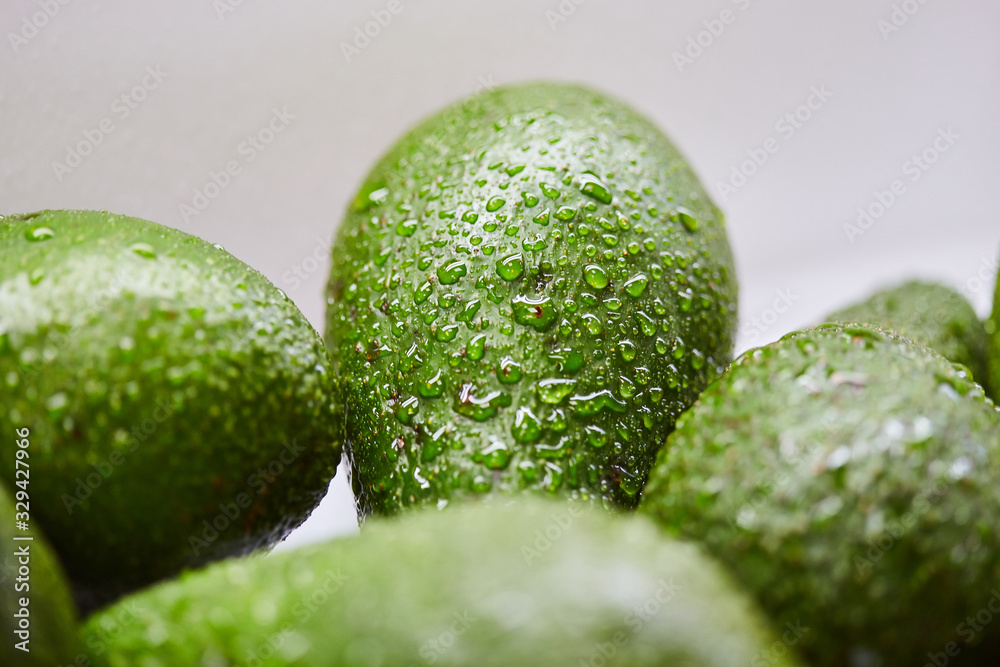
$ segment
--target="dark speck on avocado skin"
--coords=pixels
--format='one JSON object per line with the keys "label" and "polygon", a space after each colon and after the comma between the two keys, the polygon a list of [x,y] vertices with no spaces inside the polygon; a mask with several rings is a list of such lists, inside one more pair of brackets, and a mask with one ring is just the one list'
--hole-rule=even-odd
{"label": "dark speck on avocado skin", "polygon": [[[710,553],[722,560],[779,625],[800,622],[811,628],[799,647],[812,665],[846,665],[852,650],[863,648],[882,656],[885,665],[920,665],[956,637],[956,627],[987,604],[1000,578],[1000,419],[996,407],[965,374],[936,352],[868,325],[823,325],[742,355],[681,419],[660,455],[639,507],[675,534],[701,542]],[[986,646],[1000,647],[1000,624],[994,622],[974,637]]]}
{"label": "dark speck on avocado skin", "polygon": [[[43,528],[62,559],[82,608],[88,609],[189,567],[274,544],[303,521],[324,494],[340,457],[339,404],[331,399],[335,382],[322,341],[291,301],[259,274],[217,246],[169,228],[138,219],[94,211],[46,211],[26,216],[10,216],[0,221],[0,394],[5,408],[0,418],[3,433],[25,425],[32,431],[31,480],[32,516]],[[13,439],[0,437],[0,457],[12,461]],[[11,484],[13,466],[5,466],[0,475]]]}
{"label": "dark speck on avocado skin", "polygon": [[[347,380],[347,452],[361,517],[497,491],[529,490],[633,508],[653,458],[678,416],[731,359],[738,290],[722,217],[678,151],[656,127],[622,104],[584,88],[552,84],[533,84],[499,89],[436,114],[401,140],[372,170],[339,229],[328,290],[327,341],[338,374]],[[504,366],[505,358],[517,363],[517,381]]]}

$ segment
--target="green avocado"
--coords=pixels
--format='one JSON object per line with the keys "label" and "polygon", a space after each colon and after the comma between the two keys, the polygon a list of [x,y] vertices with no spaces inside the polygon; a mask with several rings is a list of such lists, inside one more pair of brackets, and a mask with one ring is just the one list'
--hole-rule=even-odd
{"label": "green avocado", "polygon": [[342,421],[333,401],[334,380],[322,340],[286,296],[255,271],[221,249],[192,236],[146,221],[101,212],[49,211],[0,219],[0,432],[8,435],[0,439],[0,479],[15,482],[14,430],[30,428],[31,515],[48,536],[66,568],[81,608],[88,609],[123,593],[212,560],[273,544],[304,520],[325,493],[340,456],[338,426]]}
{"label": "green avocado", "polygon": [[430,118],[399,141],[370,173],[338,231],[328,289],[327,342],[337,372],[347,379],[347,453],[360,516],[394,513],[404,507],[447,502],[492,491],[530,490],[633,508],[656,453],[677,418],[730,360],[736,321],[737,285],[723,218],[679,152],[654,125],[624,105],[599,93],[569,85],[531,84],[496,89],[457,104]]}
{"label": "green avocado", "polygon": [[[45,537],[31,519],[30,512],[21,513],[26,508],[30,509],[30,477],[19,476],[19,484],[8,490],[4,484],[0,484],[0,571],[0,622],[3,633],[0,648],[0,664],[9,666],[44,667],[71,664],[77,654],[77,628],[76,613],[62,569]],[[29,455],[5,458],[6,463],[30,474]],[[25,431],[6,436],[30,446],[30,440],[20,437]],[[22,526],[15,519],[24,519]]]}
{"label": "green avocado", "polygon": [[361,535],[293,551],[223,563],[131,597],[91,619],[81,633],[97,666],[170,665],[324,666],[415,665],[671,665],[698,667],[796,664],[787,646],[770,635],[757,609],[697,547],[667,539],[644,517],[616,517],[578,505],[528,499],[492,505],[473,503],[444,512],[418,511],[402,519],[375,521]]}
{"label": "green avocado", "polygon": [[931,348],[953,362],[966,366],[976,380],[989,392],[989,374],[986,361],[988,338],[986,330],[972,306],[964,296],[950,287],[935,282],[909,281],[898,286],[877,292],[867,300],[838,311],[828,316],[826,321],[846,323],[866,323],[896,332],[904,337]]}
{"label": "green avocado", "polygon": [[921,665],[953,641],[957,650],[971,652],[973,645],[1000,647],[1000,622],[971,631],[966,619],[1000,603],[1000,415],[980,387],[938,353],[875,327],[833,324],[789,335],[774,344],[745,353],[683,417],[658,458],[640,507],[676,535],[697,541],[727,566],[780,625],[800,622],[811,629],[800,643],[804,656],[813,665]]}

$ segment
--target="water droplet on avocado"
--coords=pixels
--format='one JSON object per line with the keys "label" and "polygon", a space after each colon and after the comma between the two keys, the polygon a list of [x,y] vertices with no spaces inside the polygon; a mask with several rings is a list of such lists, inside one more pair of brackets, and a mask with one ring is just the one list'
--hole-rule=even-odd
{"label": "water droplet on avocado", "polygon": [[677,207],[675,211],[671,216],[671,219],[682,224],[687,231],[694,232],[698,230],[698,223],[693,212],[684,207]]}
{"label": "water droplet on avocado", "polygon": [[459,329],[459,325],[455,324],[450,324],[438,328],[435,334],[435,338],[440,342],[449,342],[455,339]]}
{"label": "water droplet on avocado", "polygon": [[548,209],[546,209],[541,212],[532,218],[533,222],[545,226],[549,224],[550,218],[550,214]]}
{"label": "water droplet on avocado", "polygon": [[584,278],[588,285],[597,289],[602,289],[608,286],[610,279],[605,270],[598,265],[588,264],[583,268]]}
{"label": "water droplet on avocado", "polygon": [[538,204],[539,200],[536,196],[532,194],[527,192],[523,192],[522,195],[526,208],[531,208]]}
{"label": "water droplet on avocado", "polygon": [[467,274],[467,267],[465,263],[460,261],[453,261],[439,268],[437,272],[438,279],[442,285],[448,285],[456,283],[461,278]]}
{"label": "water droplet on avocado", "polygon": [[523,375],[521,365],[509,357],[504,357],[501,361],[499,366],[496,371],[496,375],[499,382],[503,384],[514,384],[520,381]]}
{"label": "water droplet on avocado", "polygon": [[500,440],[494,437],[487,446],[482,449],[474,456],[474,460],[491,470],[502,470],[508,466],[510,459],[510,455],[508,446]]}
{"label": "water droplet on avocado", "polygon": [[475,223],[478,219],[478,214],[471,211],[466,211],[462,216],[462,220],[467,223]]}
{"label": "water droplet on avocado", "polygon": [[444,391],[444,383],[442,377],[442,371],[439,370],[434,376],[418,385],[418,393],[425,398],[435,398],[441,396]]}
{"label": "water droplet on avocado", "polygon": [[547,198],[554,199],[558,198],[560,194],[558,190],[547,184],[543,183],[539,185],[543,193]]}
{"label": "water droplet on avocado", "polygon": [[515,298],[512,303],[515,322],[525,326],[530,326],[540,331],[546,330],[555,320],[558,314],[549,297],[545,296],[535,299],[522,295]]}
{"label": "water droplet on avocado", "polygon": [[603,429],[595,425],[589,425],[585,427],[588,442],[592,447],[599,448],[605,446],[608,440],[606,431]]}
{"label": "water droplet on avocado", "polygon": [[609,189],[597,176],[589,173],[585,173],[581,175],[581,184],[580,191],[584,194],[591,197],[604,204],[610,205],[613,199]]}
{"label": "water droplet on avocado", "polygon": [[494,212],[498,210],[506,203],[505,199],[499,196],[495,196],[488,200],[486,207],[487,212]]}
{"label": "water droplet on avocado", "polygon": [[485,342],[487,337],[486,334],[479,334],[470,341],[466,348],[466,354],[469,359],[475,361],[481,360],[485,352]]}
{"label": "water droplet on avocado", "polygon": [[401,403],[396,408],[395,413],[399,422],[405,425],[408,425],[412,423],[413,417],[419,410],[419,403],[417,397],[411,397]]}
{"label": "water droplet on avocado", "polygon": [[52,229],[44,226],[40,226],[31,229],[25,232],[25,237],[28,242],[39,242],[46,241],[54,237],[55,233]]}
{"label": "water droplet on avocado", "polygon": [[398,223],[395,230],[398,235],[404,237],[408,237],[413,236],[417,229],[418,225],[418,221],[414,219],[408,219]]}
{"label": "water droplet on avocado", "polygon": [[555,405],[559,403],[573,391],[576,384],[576,380],[570,379],[551,378],[540,381],[536,386],[539,399],[544,403]]}
{"label": "water droplet on avocado", "polygon": [[575,208],[568,206],[562,206],[555,212],[554,217],[558,220],[563,221],[567,221],[571,220],[575,217],[577,212]]}
{"label": "water droplet on avocado", "polygon": [[157,255],[154,249],[148,244],[139,242],[141,243],[136,243],[130,246],[130,250],[138,256],[148,259],[155,259]]}
{"label": "water droplet on avocado", "polygon": [[499,391],[494,391],[481,398],[474,395],[475,388],[474,384],[464,384],[460,391],[453,406],[454,412],[478,422],[484,422],[494,417],[501,407],[509,407],[512,402],[511,396]]}
{"label": "water droplet on avocado", "polygon": [[649,282],[647,276],[641,273],[627,281],[624,285],[625,290],[631,297],[638,298],[644,292]]}
{"label": "water droplet on avocado", "polygon": [[506,281],[512,281],[520,277],[524,270],[523,256],[519,253],[514,253],[503,258],[497,263],[496,268],[498,275]]}
{"label": "water droplet on avocado", "polygon": [[541,437],[542,433],[541,424],[539,420],[528,407],[522,407],[517,410],[515,416],[514,423],[511,428],[511,434],[517,442],[524,443],[532,443],[538,441]]}
{"label": "water droplet on avocado", "polygon": [[636,347],[630,340],[622,340],[619,344],[620,353],[624,361],[633,361],[636,355]]}

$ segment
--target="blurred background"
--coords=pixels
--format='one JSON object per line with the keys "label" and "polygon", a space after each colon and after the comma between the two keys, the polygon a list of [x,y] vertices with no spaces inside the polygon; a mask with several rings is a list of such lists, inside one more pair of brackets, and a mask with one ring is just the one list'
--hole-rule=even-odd
{"label": "blurred background", "polygon": [[[318,329],[322,329],[330,241],[343,211],[371,165],[415,122],[453,101],[496,86],[533,79],[557,79],[585,83],[622,98],[659,123],[686,155],[727,218],[741,282],[739,351],[772,341],[884,286],[915,276],[942,280],[965,293],[983,316],[989,313],[1000,245],[997,179],[1000,169],[1000,4],[986,0],[842,0],[836,3],[781,0],[506,0],[502,3],[464,0],[284,0],[179,0],[137,3],[124,0],[4,0],[0,23],[0,214],[55,208],[101,209],[146,218],[221,244],[286,291]],[[353,503],[342,467],[324,504],[281,548],[357,530]]]}

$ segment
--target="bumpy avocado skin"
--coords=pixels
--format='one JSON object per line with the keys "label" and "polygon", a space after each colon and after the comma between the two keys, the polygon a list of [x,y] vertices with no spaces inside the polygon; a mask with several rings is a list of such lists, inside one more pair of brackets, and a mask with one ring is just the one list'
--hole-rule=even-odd
{"label": "bumpy avocado skin", "polygon": [[936,351],[949,360],[965,365],[989,395],[990,375],[987,363],[988,334],[972,306],[964,296],[950,287],[941,284],[921,281],[909,281],[900,285],[877,292],[867,300],[838,311],[828,316],[826,321],[846,323],[864,323],[890,330]]}
{"label": "bumpy avocado skin", "polygon": [[572,665],[585,664],[725,666],[750,665],[760,657],[769,665],[796,664],[786,651],[778,649],[757,609],[697,547],[666,539],[652,523],[642,517],[614,518],[584,507],[531,499],[497,507],[474,503],[446,512],[423,511],[400,519],[373,522],[362,535],[300,550],[220,564],[131,597],[90,621],[81,634],[102,648],[94,663],[108,667],[141,665],[147,656],[164,665],[245,664],[259,667],[293,664],[303,667],[373,665]]}
{"label": "bumpy avocado skin", "polygon": [[623,104],[590,90],[566,85],[533,84],[497,89],[444,110],[406,135],[372,170],[338,231],[328,292],[327,340],[337,371],[347,379],[347,449],[360,515],[391,514],[406,506],[441,503],[491,491],[534,490],[633,508],[657,451],[679,415],[731,358],[738,291],[723,219],[678,151],[656,127]]}
{"label": "bumpy avocado skin", "polygon": [[[197,238],[150,222],[101,212],[49,211],[0,219],[0,391],[5,409],[0,415],[0,431],[11,435],[16,428],[30,427],[31,511],[61,557],[83,609],[191,567],[274,543],[302,522],[324,495],[340,455],[332,376],[322,340],[291,302],[258,273],[221,249]],[[13,462],[14,438],[0,438],[0,459]],[[12,484],[15,472],[13,464],[0,467],[0,477]]]}
{"label": "bumpy avocado skin", "polygon": [[1000,645],[1000,625],[995,623],[970,634],[966,620],[987,606],[1000,578],[1000,416],[980,388],[939,354],[892,334],[860,325],[823,325],[742,355],[681,419],[659,457],[639,507],[675,534],[700,542],[727,566],[779,624],[800,621],[811,629],[802,639],[803,656],[814,665],[874,664],[918,665],[953,641],[960,650]]}
{"label": "bumpy avocado skin", "polygon": [[[71,664],[77,654],[77,627],[76,614],[63,571],[47,540],[28,515],[27,530],[16,529],[15,514],[24,510],[23,506],[15,506],[15,492],[24,490],[16,486],[10,490],[0,483],[0,544],[4,545],[0,558],[0,627],[3,639],[0,648],[0,663],[7,666],[48,667]],[[14,633],[25,630],[21,626],[23,606],[19,602],[27,598],[27,639]],[[27,576],[21,570],[22,566],[28,568]],[[30,506],[30,492],[27,497]]]}

